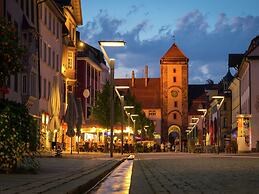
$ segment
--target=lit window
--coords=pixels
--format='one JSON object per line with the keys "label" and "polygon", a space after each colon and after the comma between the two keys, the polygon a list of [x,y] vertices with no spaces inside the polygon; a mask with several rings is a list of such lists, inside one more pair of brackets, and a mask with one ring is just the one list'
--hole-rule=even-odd
{"label": "lit window", "polygon": [[24,75],[22,79],[22,85],[23,83],[22,87],[22,91],[25,95],[27,91],[27,84],[26,75]]}
{"label": "lit window", "polygon": [[73,52],[69,51],[68,54],[68,67],[66,68],[70,69],[73,69]]}

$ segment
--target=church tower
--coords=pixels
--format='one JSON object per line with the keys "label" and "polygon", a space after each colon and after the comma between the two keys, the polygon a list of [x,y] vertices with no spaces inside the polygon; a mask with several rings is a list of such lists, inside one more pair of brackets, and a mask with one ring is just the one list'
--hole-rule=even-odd
{"label": "church tower", "polygon": [[160,83],[160,92],[162,112],[162,129],[161,136],[162,142],[169,142],[177,146],[178,146],[179,151],[182,147],[185,137],[185,131],[188,126],[188,62],[189,60],[184,54],[178,47],[174,42],[171,47],[164,55],[160,60],[160,70],[161,74]]}

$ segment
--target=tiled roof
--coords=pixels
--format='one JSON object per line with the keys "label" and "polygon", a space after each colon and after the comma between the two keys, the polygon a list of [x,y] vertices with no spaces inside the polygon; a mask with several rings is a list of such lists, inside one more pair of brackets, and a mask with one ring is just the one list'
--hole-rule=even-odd
{"label": "tiled roof", "polygon": [[189,60],[185,55],[178,47],[174,42],[173,44],[164,55],[161,59],[162,61],[165,60],[187,60],[187,61]]}
{"label": "tiled roof", "polygon": [[160,78],[148,78],[148,84],[146,88],[145,85],[145,78],[135,78],[135,83],[134,87],[132,87],[131,83],[131,78],[128,78],[124,79],[115,79],[115,85],[118,86],[129,86],[130,88],[131,93],[135,96],[137,100],[141,105],[141,106],[143,109],[154,108],[160,108]]}

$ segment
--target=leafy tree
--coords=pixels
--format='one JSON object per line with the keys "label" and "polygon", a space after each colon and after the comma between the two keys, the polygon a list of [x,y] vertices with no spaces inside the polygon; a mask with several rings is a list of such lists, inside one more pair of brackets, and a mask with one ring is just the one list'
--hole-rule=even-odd
{"label": "leafy tree", "polygon": [[[111,97],[110,90],[110,83],[108,82],[105,83],[103,90],[97,93],[97,97],[95,103],[95,104],[92,108],[91,113],[92,111],[91,118],[102,126],[106,128],[109,128],[110,124],[110,112],[111,108],[110,103],[110,95]],[[115,96],[114,105],[114,124],[115,124],[121,121],[121,111],[119,99]]]}
{"label": "leafy tree", "polygon": [[39,166],[38,162],[34,159],[34,155],[39,142],[37,140],[37,124],[33,117],[29,115],[27,108],[24,105],[4,100],[0,102],[0,170],[7,172],[17,169],[17,167],[24,167],[28,169],[33,170],[37,169]]}
{"label": "leafy tree", "polygon": [[22,69],[23,63],[22,65],[23,58],[25,51],[24,47],[20,45],[17,35],[17,29],[9,22],[4,18],[0,18],[0,71],[0,89],[4,87],[5,87],[6,84],[5,84],[7,77],[11,75],[21,71]]}
{"label": "leafy tree", "polygon": [[[136,131],[139,129],[141,130],[141,136],[143,140],[147,138],[146,134],[147,136],[148,134],[148,138],[151,139],[153,138],[153,133],[155,129],[153,122],[154,121],[152,121],[146,117],[145,113],[142,111],[141,104],[136,100],[135,96],[134,96],[129,92],[128,92],[125,97],[125,104],[128,105],[133,105],[134,107],[134,112],[131,113],[137,114],[139,115],[136,119],[136,127],[135,125]],[[147,130],[147,135],[144,129],[145,126],[149,126],[145,129]]]}

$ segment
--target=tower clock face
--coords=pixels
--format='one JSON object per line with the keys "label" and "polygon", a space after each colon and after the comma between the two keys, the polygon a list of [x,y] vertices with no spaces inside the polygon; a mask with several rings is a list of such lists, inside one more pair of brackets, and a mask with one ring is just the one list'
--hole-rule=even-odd
{"label": "tower clock face", "polygon": [[178,95],[178,91],[174,90],[172,90],[171,93],[172,97],[177,97]]}

